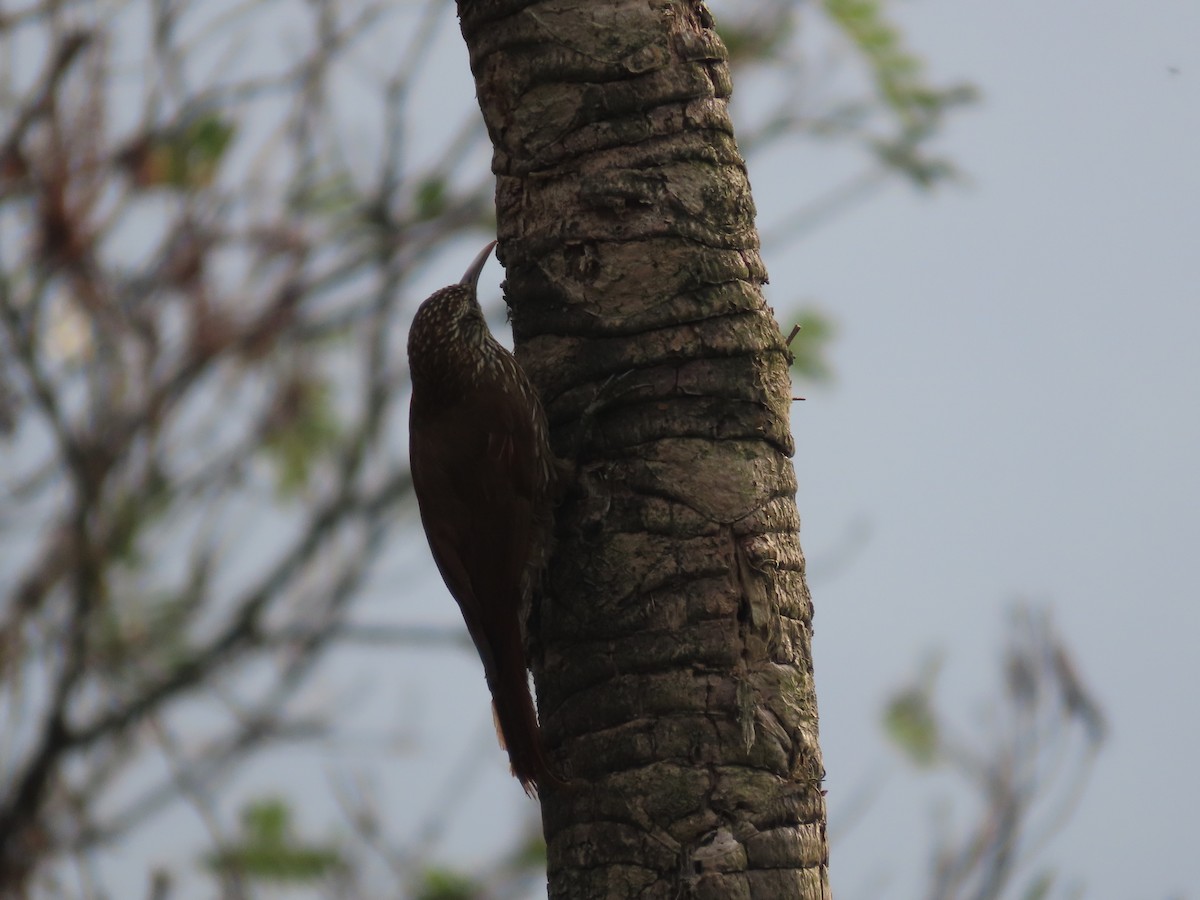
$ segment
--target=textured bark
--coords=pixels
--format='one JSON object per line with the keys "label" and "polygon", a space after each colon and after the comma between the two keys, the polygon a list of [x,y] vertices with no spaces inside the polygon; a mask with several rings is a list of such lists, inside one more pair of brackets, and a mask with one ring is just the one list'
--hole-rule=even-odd
{"label": "textured bark", "polygon": [[753,898],[757,900],[828,897],[827,849],[811,653],[811,605],[799,542],[789,417],[791,392],[786,345],[760,290],[765,280],[748,181],[726,108],[731,85],[724,49],[703,6],[693,2],[460,0],[459,7],[480,101],[495,150],[498,227],[518,356],[544,396],[557,451],[578,466],[575,483],[558,511],[556,550],[533,625],[540,713],[553,758],[573,787],[542,793],[551,898]]}

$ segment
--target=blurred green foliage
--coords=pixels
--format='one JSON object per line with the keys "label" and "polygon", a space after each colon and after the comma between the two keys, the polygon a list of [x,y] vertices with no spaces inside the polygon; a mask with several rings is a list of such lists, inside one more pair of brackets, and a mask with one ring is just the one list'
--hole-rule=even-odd
{"label": "blurred green foliage", "polygon": [[833,320],[818,310],[810,308],[802,311],[793,319],[793,327],[798,328],[788,345],[792,356],[792,370],[796,375],[815,381],[829,381],[834,373],[827,357],[827,352],[835,332]]}
{"label": "blurred green foliage", "polygon": [[145,135],[131,144],[122,152],[120,160],[138,186],[144,188],[163,186],[187,190],[205,188],[213,182],[220,165],[236,134],[236,126],[218,112],[210,112],[192,119],[176,127]]}
{"label": "blurred green foliage", "polygon": [[332,844],[304,844],[292,835],[290,807],[281,798],[266,798],[249,803],[243,808],[241,833],[237,842],[205,857],[205,864],[211,871],[235,875],[242,879],[270,882],[311,882],[334,874],[346,865],[339,848]]}
{"label": "blurred green foliage", "polygon": [[275,466],[278,493],[284,498],[296,496],[307,487],[313,469],[318,460],[336,448],[342,430],[332,399],[332,392],[328,383],[314,376],[297,376],[284,386],[276,400],[276,404],[262,448]]}
{"label": "blurred green foliage", "polygon": [[958,174],[955,166],[947,159],[926,156],[923,145],[937,130],[945,113],[951,108],[975,102],[978,92],[971,84],[961,83],[939,88],[926,81],[922,60],[907,48],[901,32],[887,17],[883,0],[823,0],[824,11],[853,44],[869,71],[877,94],[886,109],[894,115],[900,126],[893,137],[874,139],[871,144],[878,158],[884,165],[905,175],[916,185],[926,188]]}
{"label": "blurred green foliage", "polygon": [[933,701],[937,675],[940,668],[940,658],[932,657],[925,662],[921,673],[913,684],[896,693],[887,703],[884,715],[885,732],[895,746],[915,765],[921,768],[929,768],[937,762],[941,743],[941,731]]}
{"label": "blurred green foliage", "polygon": [[1022,900],[1045,900],[1050,894],[1056,880],[1055,874],[1051,871],[1046,871],[1038,875],[1027,888],[1022,896]]}
{"label": "blurred green foliage", "polygon": [[419,183],[415,195],[415,206],[414,217],[416,221],[427,221],[435,219],[446,210],[449,194],[447,181],[439,175],[432,175]]}
{"label": "blurred green foliage", "polygon": [[453,870],[442,868],[430,868],[423,873],[415,894],[415,900],[474,900],[484,895],[482,886],[467,876]]}

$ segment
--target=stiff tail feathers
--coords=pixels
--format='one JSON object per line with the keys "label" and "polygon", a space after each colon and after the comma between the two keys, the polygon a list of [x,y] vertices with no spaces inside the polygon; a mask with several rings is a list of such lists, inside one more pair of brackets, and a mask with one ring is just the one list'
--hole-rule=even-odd
{"label": "stiff tail feathers", "polygon": [[532,796],[547,785],[563,786],[564,782],[554,771],[547,756],[523,661],[507,666],[497,679],[489,679],[493,698],[493,713],[501,746],[507,751],[513,775],[519,780],[526,793]]}

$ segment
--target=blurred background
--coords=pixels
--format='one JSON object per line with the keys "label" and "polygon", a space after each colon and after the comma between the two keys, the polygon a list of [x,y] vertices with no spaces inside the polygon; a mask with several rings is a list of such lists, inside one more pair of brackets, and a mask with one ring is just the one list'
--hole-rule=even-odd
{"label": "blurred background", "polygon": [[[0,5],[0,896],[115,898],[310,897],[519,898],[545,896],[539,821],[497,751],[480,667],[416,523],[406,468],[404,332],[420,299],[454,279],[494,232],[490,156],[452,3],[300,0],[32,0]],[[786,334],[795,323],[798,501],[816,608],[816,655],[836,891],[840,898],[1198,897],[1200,861],[1194,850],[1198,602],[1193,557],[1200,500],[1200,370],[1193,345],[1200,328],[1200,5],[1183,0],[979,4],[934,0],[760,0],[713,4],[735,71],[734,117],[756,195],[772,305]],[[495,330],[507,341],[498,262],[480,280]]]}

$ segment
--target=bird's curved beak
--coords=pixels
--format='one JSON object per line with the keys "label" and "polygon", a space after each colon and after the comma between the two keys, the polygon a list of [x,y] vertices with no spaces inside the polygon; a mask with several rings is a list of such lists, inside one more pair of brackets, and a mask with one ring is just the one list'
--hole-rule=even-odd
{"label": "bird's curved beak", "polygon": [[492,241],[481,251],[468,268],[460,281],[461,285],[469,287],[474,293],[482,270],[496,245],[497,241]]}

